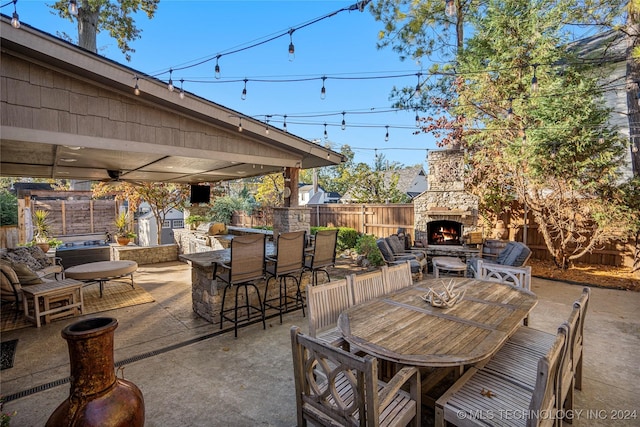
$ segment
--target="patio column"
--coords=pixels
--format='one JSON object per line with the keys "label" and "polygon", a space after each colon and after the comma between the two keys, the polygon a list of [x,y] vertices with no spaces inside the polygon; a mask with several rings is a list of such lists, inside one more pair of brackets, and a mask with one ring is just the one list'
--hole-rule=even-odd
{"label": "patio column", "polygon": [[310,232],[310,225],[311,209],[306,207],[275,207],[274,210],[273,226],[274,238],[280,233],[303,230],[307,232],[307,236]]}

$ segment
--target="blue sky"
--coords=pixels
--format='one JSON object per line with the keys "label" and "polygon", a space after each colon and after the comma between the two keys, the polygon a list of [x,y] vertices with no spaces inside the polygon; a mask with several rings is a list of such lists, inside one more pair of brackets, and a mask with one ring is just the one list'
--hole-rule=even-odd
{"label": "blue sky", "polygon": [[[127,63],[114,40],[103,33],[98,37],[99,54],[165,81],[169,78],[168,69],[176,69],[172,74],[174,85],[179,88],[179,79],[185,79],[184,90],[263,121],[266,115],[272,115],[271,124],[282,128],[282,116],[287,114],[287,131],[310,140],[318,140],[323,146],[327,140],[337,152],[342,144],[348,144],[354,149],[356,161],[373,164],[375,153],[384,154],[386,160],[406,165],[425,164],[427,150],[437,148],[432,136],[424,134],[415,135],[415,111],[385,112],[390,106],[389,95],[393,86],[416,86],[420,65],[410,61],[401,62],[391,49],[377,50],[377,35],[382,25],[368,12],[346,11],[294,31],[295,59],[290,62],[288,53],[289,35],[240,52],[226,55],[224,53],[274,37],[315,19],[355,3],[355,1],[190,1],[162,0],[152,21],[142,14],[135,20],[143,36],[131,44],[134,50],[131,61]],[[77,39],[76,26],[53,15],[46,4],[53,1],[19,0],[16,7],[21,21],[51,34],[66,33]],[[214,79],[215,59],[204,64],[182,70],[177,69],[218,55],[223,54],[220,59],[221,79]],[[258,82],[253,80],[292,80],[301,78],[313,80],[302,82]],[[326,99],[321,99],[322,76],[326,76]],[[248,80],[246,100],[241,99],[244,78]],[[395,76],[404,74],[408,77],[360,79],[364,77]],[[358,78],[350,80],[333,80],[332,76]],[[1,11],[8,16],[12,13],[10,5]],[[344,110],[346,129],[340,127]],[[389,141],[384,141],[388,125]],[[295,114],[313,117],[294,118]],[[325,122],[328,138],[324,137]],[[200,84],[188,80],[202,80]]]}

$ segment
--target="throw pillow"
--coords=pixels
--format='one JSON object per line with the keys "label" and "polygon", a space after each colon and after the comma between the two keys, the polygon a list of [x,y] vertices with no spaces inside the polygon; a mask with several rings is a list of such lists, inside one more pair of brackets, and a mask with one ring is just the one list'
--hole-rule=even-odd
{"label": "throw pillow", "polygon": [[30,246],[32,247],[27,247],[27,249],[31,256],[40,264],[41,268],[45,268],[51,265],[50,259],[49,259],[45,253],[40,247],[36,246]]}
{"label": "throw pillow", "polygon": [[12,267],[16,274],[20,283],[22,286],[29,285],[44,283],[39,276],[24,263],[13,263]]}
{"label": "throw pillow", "polygon": [[17,292],[20,292],[20,285],[19,280],[15,272],[12,268],[10,263],[4,260],[0,260],[0,285],[2,300],[15,302],[16,298],[12,284],[15,284]]}

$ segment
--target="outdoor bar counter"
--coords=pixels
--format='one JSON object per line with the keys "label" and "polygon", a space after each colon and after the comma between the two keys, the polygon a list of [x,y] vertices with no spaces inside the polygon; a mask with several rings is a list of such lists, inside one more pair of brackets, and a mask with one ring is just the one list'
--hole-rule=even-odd
{"label": "outdoor bar counter", "polygon": [[[220,314],[224,282],[218,283],[214,275],[216,264],[220,262],[228,264],[231,256],[231,249],[221,249],[210,251],[179,255],[180,260],[188,262],[191,266],[192,294],[192,308],[200,316],[212,323],[218,324],[220,320]],[[266,256],[274,255],[275,247],[272,242],[266,242]],[[272,283],[269,289],[270,298],[277,297],[278,285]],[[256,283],[260,293],[260,298],[264,299],[265,282],[261,281]],[[254,290],[249,287],[249,296],[256,299],[254,305],[258,305],[257,297]],[[290,284],[287,288],[288,292],[293,291],[295,296],[295,286],[290,280]],[[233,304],[233,298],[227,298],[226,304]],[[245,298],[242,291],[237,298]]]}

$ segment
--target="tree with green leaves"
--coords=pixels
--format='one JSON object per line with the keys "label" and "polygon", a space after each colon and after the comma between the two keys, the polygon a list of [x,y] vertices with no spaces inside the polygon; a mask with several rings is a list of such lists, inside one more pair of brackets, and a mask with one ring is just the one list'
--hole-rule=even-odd
{"label": "tree with green leaves", "polygon": [[[417,99],[410,90],[396,91],[398,102],[406,106],[413,102],[437,115],[426,119],[423,130],[440,134],[446,145],[461,145],[468,153],[467,180],[481,200],[480,209],[493,210],[494,215],[502,212],[512,199],[517,199],[531,211],[550,251],[559,267],[566,268],[571,262],[607,242],[624,237],[633,228],[631,212],[619,183],[618,167],[626,144],[617,135],[617,130],[608,124],[609,110],[602,107],[602,97],[607,84],[606,74],[584,63],[565,47],[568,41],[566,27],[568,23],[587,23],[597,19],[611,24],[619,14],[610,7],[621,2],[585,1],[579,3],[561,0],[540,0],[533,2],[510,0],[492,0],[482,3],[454,0],[458,12],[457,19],[464,19],[463,27],[470,35],[451,44],[444,33],[434,32],[432,25],[446,25],[446,19],[437,8],[423,8],[424,2],[380,1],[407,25],[387,25],[383,34],[389,43],[394,43],[417,56],[445,52],[456,59],[447,72],[435,73],[430,96]],[[539,91],[532,91],[532,80],[536,80]]]}
{"label": "tree with green leaves", "polygon": [[[149,19],[153,18],[160,0],[121,0],[117,1],[107,0],[79,0],[75,1],[76,8],[72,8],[68,0],[58,0],[50,5],[59,16],[72,22],[76,22],[78,26],[78,46],[97,54],[97,34],[104,31],[117,41],[118,46],[128,62],[131,58],[130,53],[136,52],[129,43],[141,37],[141,31],[135,24],[133,15],[140,11],[144,12]],[[74,40],[68,34],[62,34],[67,40]]]}

